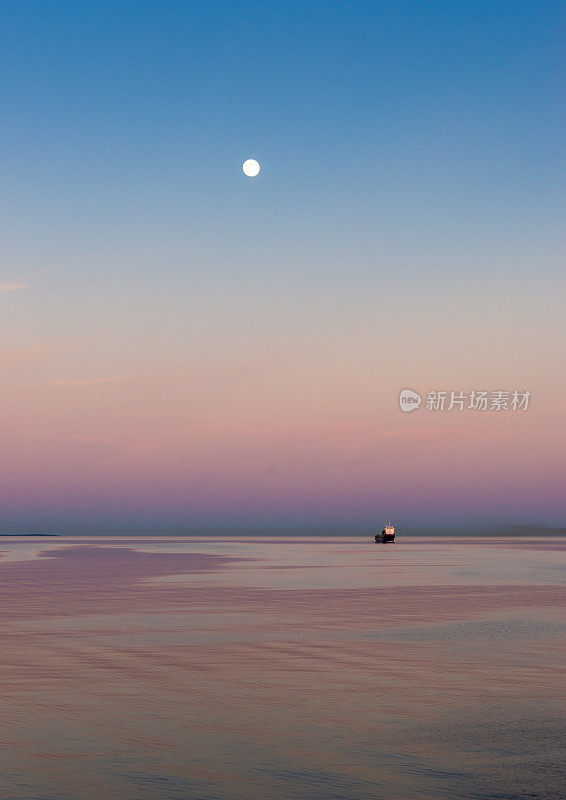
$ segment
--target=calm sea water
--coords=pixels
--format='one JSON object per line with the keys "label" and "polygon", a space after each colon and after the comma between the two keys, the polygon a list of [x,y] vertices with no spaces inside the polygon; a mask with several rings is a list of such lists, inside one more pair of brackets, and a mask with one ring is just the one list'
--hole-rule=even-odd
{"label": "calm sea water", "polygon": [[560,773],[563,712],[559,704],[563,683],[565,539],[404,538],[389,546],[358,538],[60,538],[52,539],[0,539],[1,700],[0,799],[5,800],[311,800],[489,800],[557,800],[565,795]]}

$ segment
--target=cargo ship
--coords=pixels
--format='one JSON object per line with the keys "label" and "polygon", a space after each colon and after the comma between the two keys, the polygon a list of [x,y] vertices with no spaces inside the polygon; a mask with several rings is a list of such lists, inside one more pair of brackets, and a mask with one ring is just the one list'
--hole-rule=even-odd
{"label": "cargo ship", "polygon": [[376,543],[394,542],[395,538],[395,527],[389,522],[382,531],[382,532],[375,535],[375,539]]}

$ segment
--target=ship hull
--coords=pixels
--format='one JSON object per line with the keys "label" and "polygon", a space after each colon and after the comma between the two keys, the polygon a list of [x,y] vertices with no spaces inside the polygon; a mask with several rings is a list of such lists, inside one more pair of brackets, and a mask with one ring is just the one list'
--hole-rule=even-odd
{"label": "ship hull", "polygon": [[376,543],[381,543],[394,542],[395,538],[395,534],[388,534],[380,533],[375,536],[375,539]]}

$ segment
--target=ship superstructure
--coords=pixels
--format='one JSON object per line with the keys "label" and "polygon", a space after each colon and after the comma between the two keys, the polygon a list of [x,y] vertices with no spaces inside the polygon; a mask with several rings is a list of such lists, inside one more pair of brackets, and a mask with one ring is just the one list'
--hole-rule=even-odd
{"label": "ship superstructure", "polygon": [[388,522],[385,526],[381,533],[375,534],[375,541],[380,543],[393,542],[395,539],[395,528],[391,522]]}

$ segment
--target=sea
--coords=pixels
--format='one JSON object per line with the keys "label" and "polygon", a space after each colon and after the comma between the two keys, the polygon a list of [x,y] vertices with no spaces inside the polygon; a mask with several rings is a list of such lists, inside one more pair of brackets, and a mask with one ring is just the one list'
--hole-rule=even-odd
{"label": "sea", "polygon": [[393,544],[376,544],[371,536],[150,535],[10,536],[0,537],[0,800],[443,800],[558,800],[566,797],[564,773],[564,664],[566,536],[399,536]]}

